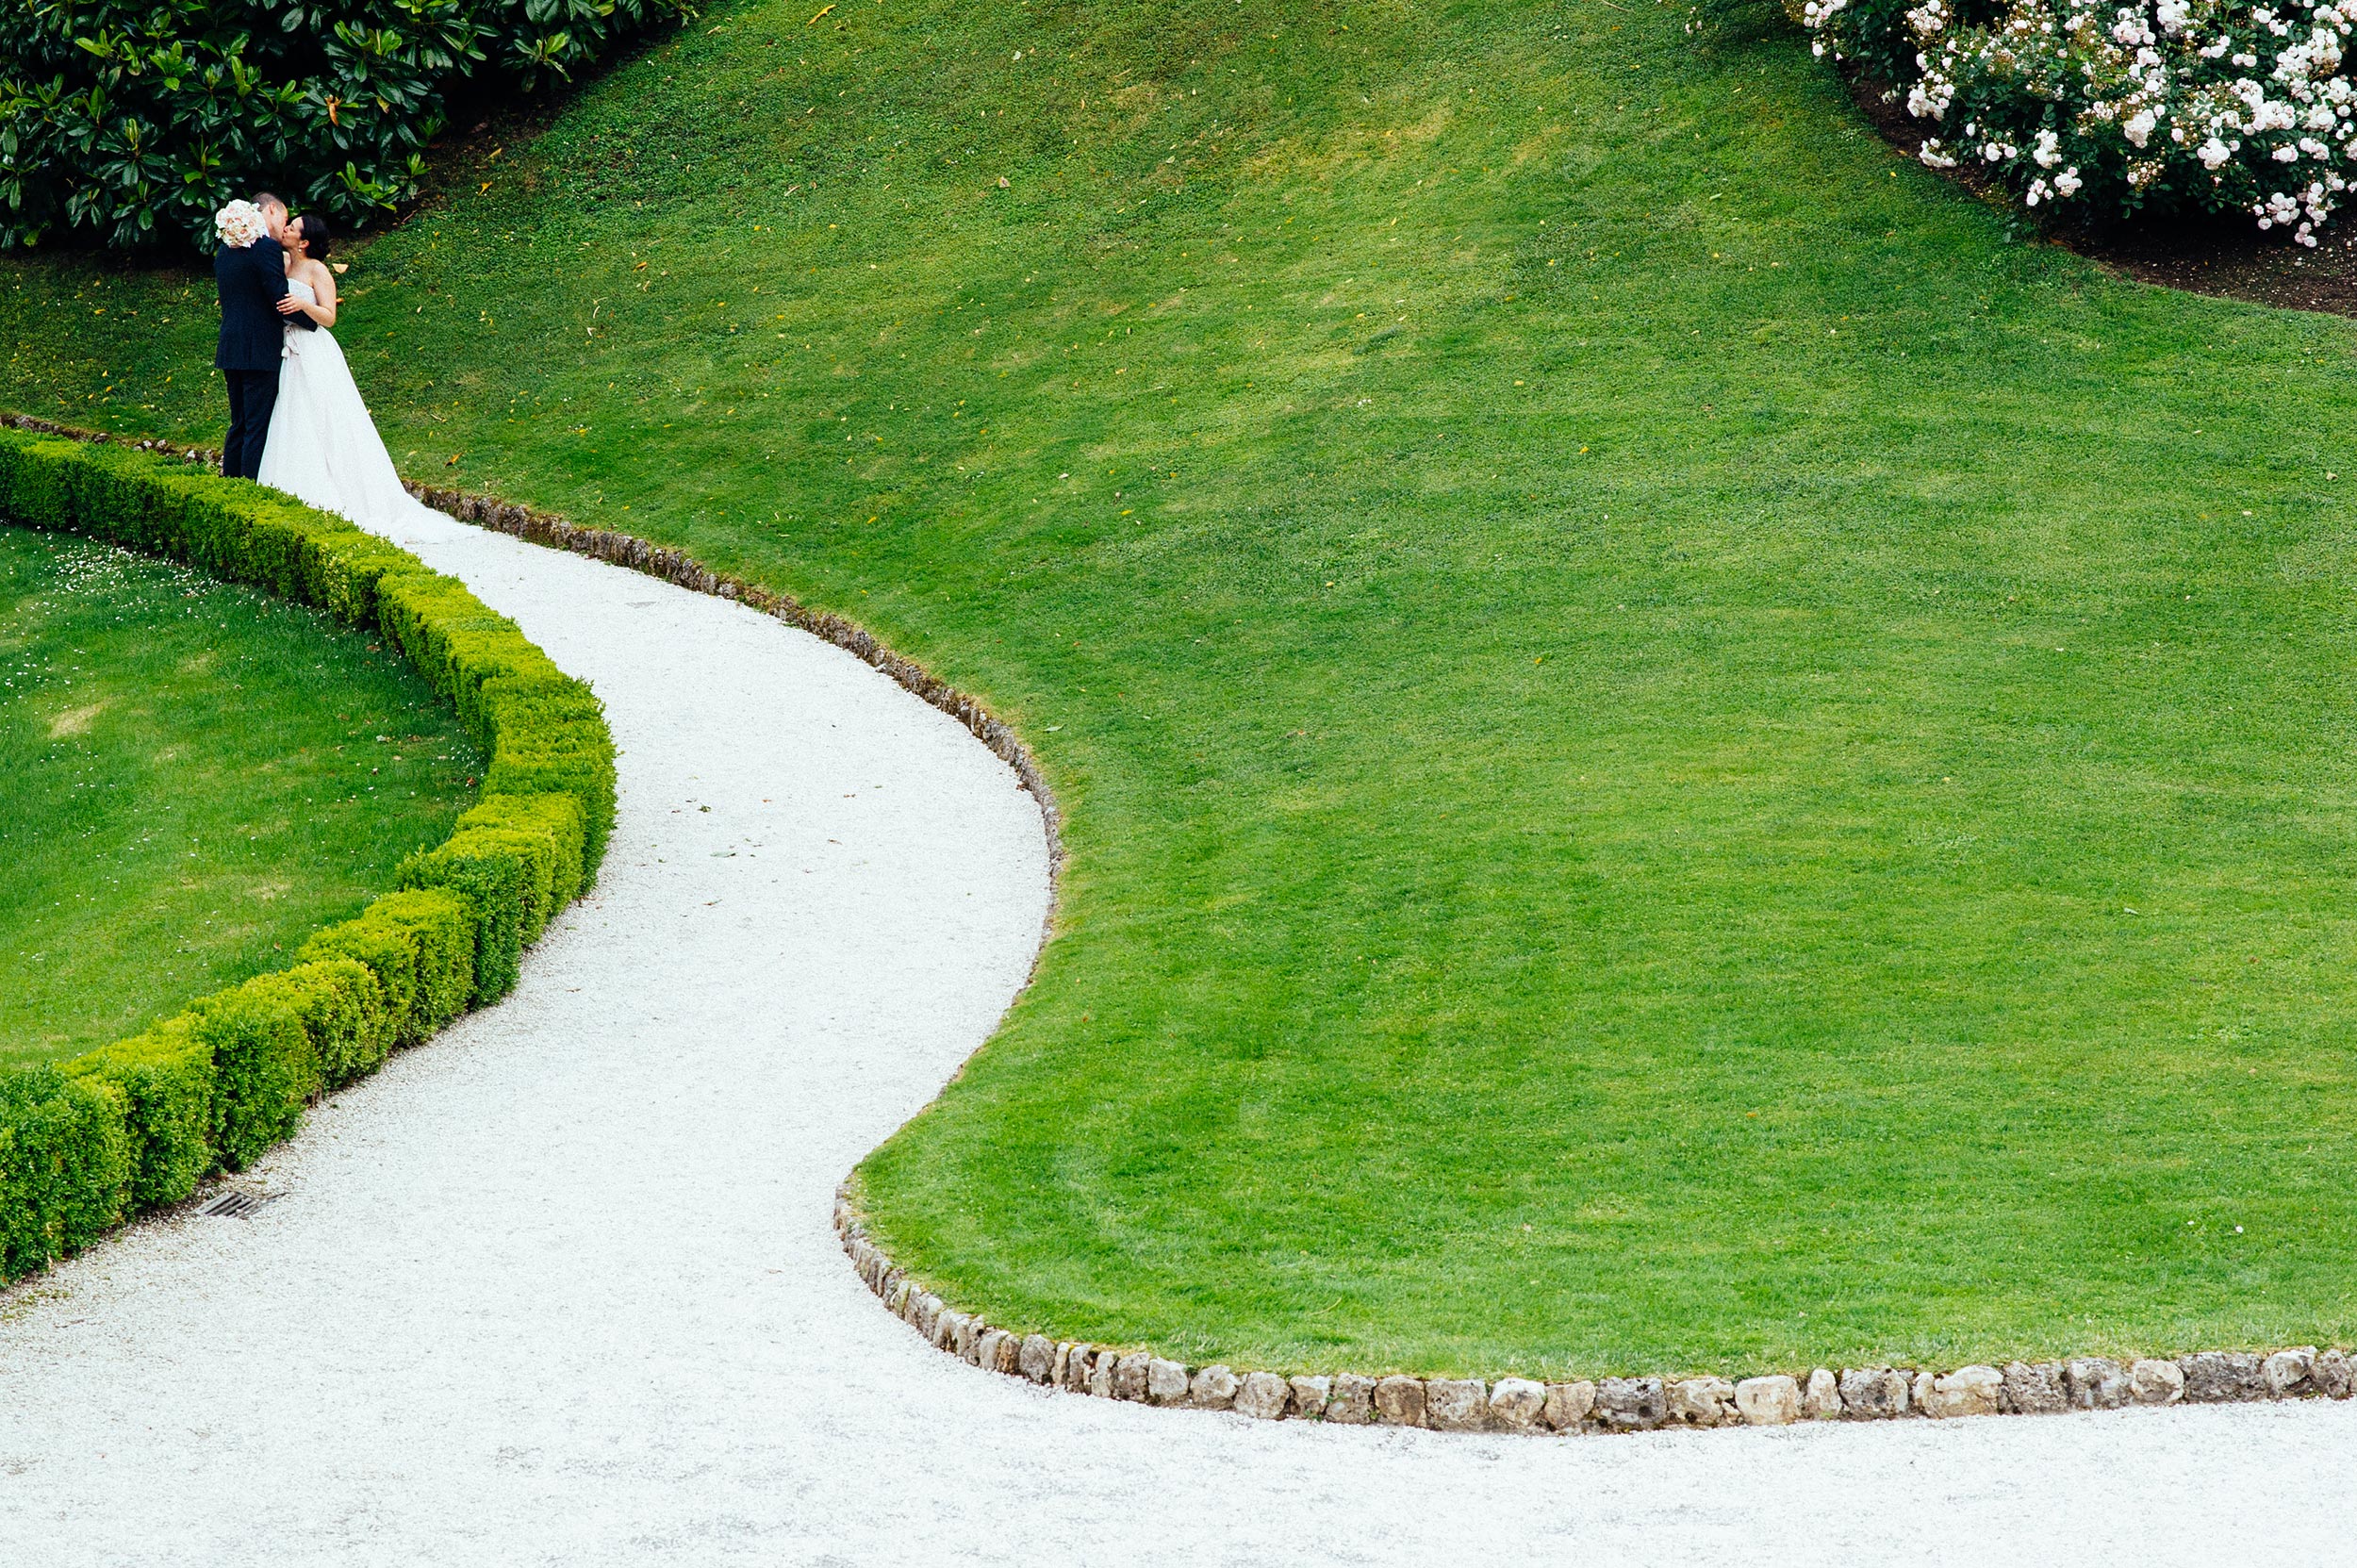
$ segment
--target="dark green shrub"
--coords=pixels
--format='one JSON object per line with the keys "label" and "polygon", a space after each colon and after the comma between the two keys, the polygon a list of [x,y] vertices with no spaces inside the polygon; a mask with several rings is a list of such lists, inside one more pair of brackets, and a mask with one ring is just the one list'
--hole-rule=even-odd
{"label": "dark green shrub", "polygon": [[491,740],[482,697],[486,683],[508,678],[546,684],[552,691],[579,687],[523,636],[512,621],[485,608],[457,581],[420,569],[385,575],[377,584],[377,609],[380,628],[440,693],[449,696],[479,740],[487,746]]}
{"label": "dark green shrub", "polygon": [[87,0],[83,5],[10,5],[0,16],[0,247],[33,244],[65,231],[120,249],[177,238],[212,248],[211,215],[225,201],[267,183],[306,209],[324,210],[354,229],[415,196],[424,171],[422,153],[462,102],[475,114],[488,102],[571,77],[634,32],[688,15],[684,0],[296,0],[281,7],[252,0]]}
{"label": "dark green shrub", "polygon": [[612,746],[602,720],[602,706],[585,685],[568,680],[552,682],[519,677],[503,677],[483,684],[478,703],[489,737],[485,786],[486,796],[560,793],[571,796],[581,807],[585,831],[582,888],[593,883],[615,814],[616,782]]}
{"label": "dark green shrub", "polygon": [[73,529],[74,520],[68,502],[67,475],[84,445],[65,437],[0,431],[0,501],[10,517],[27,526],[54,530]]}
{"label": "dark green shrub", "polygon": [[587,830],[584,846],[584,890],[594,882],[614,819],[616,784],[612,753],[585,747],[569,748],[554,743],[539,744],[528,736],[511,740],[504,736],[494,747],[483,780],[486,794],[519,795],[564,793],[583,803]]}
{"label": "dark green shrub", "polygon": [[474,927],[471,907],[458,895],[431,889],[391,894],[373,902],[358,917],[315,934],[297,954],[300,962],[349,956],[371,970],[386,999],[392,1046],[420,1044],[464,1010],[473,992]]}
{"label": "dark green shrub", "polygon": [[547,833],[462,822],[449,847],[480,852],[504,851],[519,862],[519,940],[526,948],[536,941],[552,913],[551,895],[556,858],[556,846]]}
{"label": "dark green shrub", "polygon": [[130,1165],[129,1206],[132,1213],[150,1210],[185,1199],[214,1165],[213,1060],[210,1048],[194,1036],[191,1020],[184,1015],[160,1024],[147,1032],[102,1047],[65,1065],[68,1075],[109,1085],[123,1098],[123,1125]]}
{"label": "dark green shrub", "polygon": [[410,889],[440,888],[463,898],[470,910],[474,935],[472,1001],[483,1004],[505,996],[518,979],[524,927],[534,895],[529,855],[494,832],[464,829],[440,847],[410,855],[396,873],[403,888]]}
{"label": "dark green shrub", "polygon": [[211,1051],[214,1087],[212,1134],[217,1162],[233,1172],[293,1131],[318,1081],[319,1065],[300,1014],[271,974],[201,999],[190,1009],[192,1036]]}
{"label": "dark green shrub", "polygon": [[107,1085],[44,1067],[0,1077],[0,1278],[13,1278],[76,1250],[121,1220],[129,1196],[130,1165],[120,1095]]}
{"label": "dark green shrub", "polygon": [[[420,973],[430,937],[413,923],[389,916],[381,900],[360,916],[315,933],[297,952],[298,963],[346,960],[359,964],[368,973],[377,996],[383,1038],[371,1046],[379,1058],[395,1046],[415,1044],[430,1036],[438,1024],[432,998],[433,979]],[[444,932],[445,947],[471,946],[470,931]],[[448,914],[455,926],[465,928],[469,916],[455,900],[448,900]],[[470,972],[456,989],[461,998],[471,989]]]}
{"label": "dark green shrub", "polygon": [[369,968],[347,957],[318,959],[248,982],[246,989],[285,1002],[292,1011],[308,1042],[312,1075],[299,1089],[304,1100],[314,1098],[327,1088],[342,1086],[376,1067],[389,1048],[391,1016],[381,987]]}
{"label": "dark green shrub", "polygon": [[0,517],[164,553],[382,630],[456,706],[491,753],[483,796],[443,846],[404,862],[402,889],[305,942],[293,966],[198,1000],[184,1015],[55,1068],[0,1074],[0,1279],[12,1278],[80,1246],[125,1215],[185,1199],[209,1171],[239,1168],[295,1128],[309,1098],[372,1069],[393,1047],[422,1042],[473,1002],[494,1000],[514,986],[521,949],[592,877],[613,820],[614,750],[598,700],[458,584],[352,525],[249,485],[129,451],[0,427]]}
{"label": "dark green shrub", "polygon": [[477,828],[500,830],[538,839],[547,846],[548,865],[545,894],[538,916],[527,928],[526,943],[536,940],[541,928],[583,890],[585,837],[582,806],[577,796],[560,793],[532,795],[497,792],[460,817],[457,830]]}

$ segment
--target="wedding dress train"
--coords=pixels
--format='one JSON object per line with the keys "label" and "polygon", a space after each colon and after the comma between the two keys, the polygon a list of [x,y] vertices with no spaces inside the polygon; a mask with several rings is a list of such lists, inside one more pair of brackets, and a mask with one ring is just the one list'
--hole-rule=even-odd
{"label": "wedding dress train", "polygon": [[[354,380],[339,345],[329,331],[287,328],[279,390],[256,480],[395,541],[447,536],[461,525],[417,501],[406,492]],[[305,304],[317,302],[307,284],[289,278],[288,289]]]}

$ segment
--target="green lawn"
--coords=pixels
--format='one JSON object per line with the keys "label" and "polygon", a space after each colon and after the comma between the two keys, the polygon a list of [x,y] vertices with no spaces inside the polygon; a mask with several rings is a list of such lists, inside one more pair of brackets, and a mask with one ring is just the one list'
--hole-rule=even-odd
{"label": "green lawn", "polygon": [[479,763],[456,720],[398,655],[308,610],[85,539],[0,525],[0,1069],[67,1057],[134,1032],[196,997],[284,963],[306,935],[388,887],[400,856],[448,834]]}
{"label": "green lawn", "polygon": [[[588,86],[540,137],[474,149],[433,210],[354,255],[341,335],[405,467],[660,539],[857,619],[1014,721],[1056,781],[1072,849],[1056,933],[1031,992],[953,1088],[861,1169],[876,1230],[930,1281],[1008,1324],[1255,1365],[1451,1370],[1738,1370],[2357,1338],[2357,894],[2353,887],[2357,532],[2339,500],[2357,397],[2351,326],[2117,283],[1887,150],[1796,39],[1747,12],[1697,41],[1669,5],[849,4],[829,14],[746,0]],[[84,422],[210,438],[221,423],[204,279],[22,259],[0,266],[0,402]]]}

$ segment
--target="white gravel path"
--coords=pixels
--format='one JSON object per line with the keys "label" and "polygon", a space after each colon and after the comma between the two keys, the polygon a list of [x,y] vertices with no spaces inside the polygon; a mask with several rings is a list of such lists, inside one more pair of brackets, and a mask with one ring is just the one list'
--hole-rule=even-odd
{"label": "white gravel path", "polygon": [[1825,1562],[2323,1563],[2357,1561],[2348,1504],[2357,1403],[1557,1441],[1263,1425],[1051,1395],[950,1362],[889,1317],[854,1279],[829,1229],[832,1186],[981,1042],[1026,974],[1047,900],[1040,820],[1006,769],[955,725],[844,653],[735,605],[453,523],[412,547],[470,586],[603,695],[623,754],[620,824],[598,891],[544,939],[515,995],[325,1106],[249,1180],[280,1197],[244,1220],[189,1216],[138,1228],[0,1303],[0,1564],[1090,1563]]}

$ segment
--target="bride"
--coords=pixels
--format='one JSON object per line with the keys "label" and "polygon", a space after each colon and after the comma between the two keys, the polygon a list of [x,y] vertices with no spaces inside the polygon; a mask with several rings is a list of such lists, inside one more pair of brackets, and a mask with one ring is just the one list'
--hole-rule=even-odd
{"label": "bride", "polygon": [[323,218],[307,214],[288,223],[284,232],[288,296],[321,329],[308,332],[287,326],[279,392],[265,442],[256,480],[376,533],[398,538],[424,538],[445,534],[459,526],[408,495],[366,408],[339,346],[328,330],[338,320],[338,296],[333,274],[324,263],[330,237]]}

